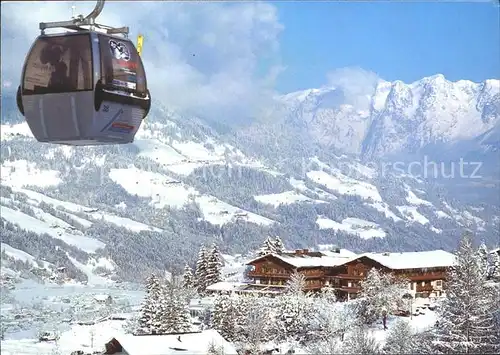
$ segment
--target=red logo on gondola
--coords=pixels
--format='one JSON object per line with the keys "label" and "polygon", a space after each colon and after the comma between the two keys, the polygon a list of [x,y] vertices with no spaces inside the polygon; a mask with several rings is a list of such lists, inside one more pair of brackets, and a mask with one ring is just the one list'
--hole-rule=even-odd
{"label": "red logo on gondola", "polygon": [[114,59],[117,65],[118,66],[122,68],[131,69],[137,69],[137,65],[138,66],[136,62],[130,61],[120,60]]}
{"label": "red logo on gondola", "polygon": [[120,122],[114,122],[112,125],[112,127],[119,128],[131,129],[131,130],[135,128],[134,126],[124,123]]}
{"label": "red logo on gondola", "polygon": [[112,131],[122,133],[129,133],[136,127],[122,122],[114,122],[109,129],[109,131]]}

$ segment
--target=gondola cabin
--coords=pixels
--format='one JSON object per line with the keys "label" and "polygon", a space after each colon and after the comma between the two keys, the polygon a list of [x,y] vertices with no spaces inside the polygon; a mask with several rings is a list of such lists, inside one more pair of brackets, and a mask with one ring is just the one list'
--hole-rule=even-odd
{"label": "gondola cabin", "polygon": [[42,34],[36,39],[27,56],[24,64],[21,83],[17,93],[17,104],[35,138],[41,142],[70,145],[102,145],[131,143],[143,120],[150,110],[151,98],[148,90],[145,72],[142,61],[132,41],[127,38],[89,30],[57,34]]}

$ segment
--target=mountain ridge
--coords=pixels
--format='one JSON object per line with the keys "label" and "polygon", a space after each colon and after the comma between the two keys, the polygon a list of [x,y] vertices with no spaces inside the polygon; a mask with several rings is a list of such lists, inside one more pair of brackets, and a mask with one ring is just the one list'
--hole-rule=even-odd
{"label": "mountain ridge", "polygon": [[[418,150],[429,143],[451,143],[476,137],[499,124],[500,110],[500,79],[490,79],[477,83],[468,80],[448,81],[441,73],[406,84],[399,80],[392,82],[379,80],[372,86],[368,86],[357,92],[342,86],[328,86],[316,89],[309,89],[290,93],[276,97],[288,106],[285,111],[286,122],[294,122],[308,129],[311,138],[324,148],[330,148],[368,158],[376,158],[401,151],[410,153]],[[396,139],[403,133],[411,132],[413,137],[407,136],[402,139]],[[394,144],[387,143],[388,140],[395,140]],[[445,110],[440,109],[447,106],[451,108]]]}

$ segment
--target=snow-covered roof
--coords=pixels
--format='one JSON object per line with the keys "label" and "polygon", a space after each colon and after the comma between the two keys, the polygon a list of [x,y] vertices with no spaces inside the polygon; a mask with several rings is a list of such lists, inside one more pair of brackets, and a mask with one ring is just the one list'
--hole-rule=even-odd
{"label": "snow-covered roof", "polygon": [[433,268],[438,267],[449,267],[453,266],[456,260],[456,256],[454,254],[441,250],[434,250],[432,251],[408,252],[374,253],[364,253],[351,258],[349,261],[353,261],[362,257],[367,257],[377,262],[386,267],[394,270],[401,269]]}
{"label": "snow-covered roof", "polygon": [[211,285],[206,287],[207,290],[214,291],[235,291],[247,286],[249,284],[238,282],[231,282],[223,281]]}
{"label": "snow-covered roof", "polygon": [[[296,268],[309,267],[332,267],[340,265],[351,259],[352,255],[345,253],[340,253],[330,252],[329,256],[323,252],[316,252],[312,255],[306,254],[286,253],[282,254],[277,254],[273,253],[265,256],[271,256],[276,258]],[[255,261],[264,258],[260,257],[249,262],[249,264]]]}
{"label": "snow-covered roof", "polygon": [[321,250],[321,253],[327,256],[340,257],[353,257],[357,255],[357,254],[349,250],[345,249],[338,249],[338,252],[331,250]]}
{"label": "snow-covered roof", "polygon": [[[413,252],[370,253],[357,254],[345,249],[340,249],[339,253],[333,251],[325,252],[316,252],[312,255],[287,253],[283,254],[269,254],[266,256],[272,256],[296,268],[309,267],[332,267],[339,266],[357,259],[361,257],[367,257],[393,270],[400,269],[435,268],[436,267],[449,267],[453,265],[456,259],[454,254],[441,250]],[[249,262],[249,264],[257,260],[265,257],[260,257]]]}
{"label": "snow-covered roof", "polygon": [[[211,344],[224,349],[223,353],[229,355],[236,355],[237,352],[233,345],[225,340],[216,330],[210,329],[201,332],[181,334],[158,335],[136,336],[129,334],[116,336],[115,338],[121,345],[124,351],[129,355],[160,355],[183,354],[195,355],[200,354],[206,355]],[[181,341],[177,340],[180,335]]]}
{"label": "snow-covered roof", "polygon": [[111,296],[106,294],[96,294],[98,295],[94,295],[94,299],[97,301],[104,301],[108,300]]}
{"label": "snow-covered roof", "polygon": [[490,251],[491,254],[497,253],[500,253],[500,248],[497,248]]}

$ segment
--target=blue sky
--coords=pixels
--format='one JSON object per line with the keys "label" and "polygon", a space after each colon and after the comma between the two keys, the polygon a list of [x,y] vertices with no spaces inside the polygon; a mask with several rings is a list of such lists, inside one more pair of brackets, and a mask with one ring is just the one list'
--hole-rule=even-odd
{"label": "blue sky", "polygon": [[[264,117],[273,105],[275,94],[329,85],[348,85],[357,92],[366,87],[372,88],[376,75],[385,80],[410,82],[439,73],[451,80],[469,79],[478,82],[486,79],[500,77],[499,26],[499,9],[490,1],[464,3],[455,1],[446,3],[381,2],[352,2],[276,1],[272,2],[228,1],[210,2],[108,1],[98,22],[113,26],[129,25],[133,39],[140,31],[145,37],[143,57],[151,93],[169,107],[216,119],[240,117]],[[19,82],[23,60],[33,41],[39,34],[38,23],[69,19],[72,4],[77,5],[77,13],[88,14],[96,2],[65,1],[23,2],[1,2],[2,87],[15,90]]]}
{"label": "blue sky", "polygon": [[278,9],[279,20],[286,27],[279,37],[283,62],[287,67],[278,80],[277,89],[284,92],[324,85],[327,72],[338,68],[355,66],[375,72],[384,79],[411,82],[423,77],[441,73],[449,80],[469,79],[475,81],[500,77],[500,36],[499,9],[487,2],[481,3],[466,2],[454,3],[353,2],[274,2]]}

